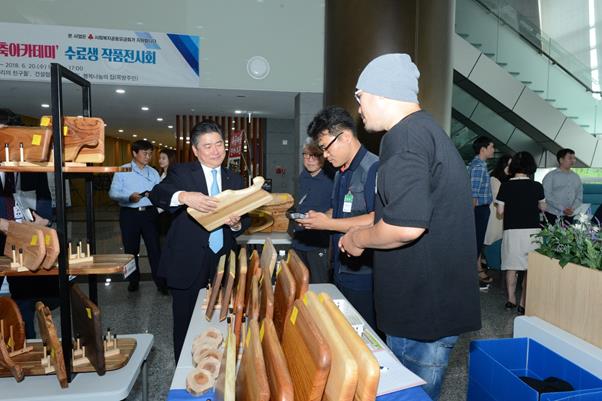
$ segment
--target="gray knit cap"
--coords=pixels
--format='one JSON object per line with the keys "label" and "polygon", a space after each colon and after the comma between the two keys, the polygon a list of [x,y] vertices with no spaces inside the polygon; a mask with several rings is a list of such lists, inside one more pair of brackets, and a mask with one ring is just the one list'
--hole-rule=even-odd
{"label": "gray knit cap", "polygon": [[405,102],[418,103],[417,97],[418,91],[418,79],[420,74],[416,66],[411,60],[409,55],[401,53],[392,53],[379,56],[374,59],[364,68],[357,81],[356,88],[360,90],[371,94]]}

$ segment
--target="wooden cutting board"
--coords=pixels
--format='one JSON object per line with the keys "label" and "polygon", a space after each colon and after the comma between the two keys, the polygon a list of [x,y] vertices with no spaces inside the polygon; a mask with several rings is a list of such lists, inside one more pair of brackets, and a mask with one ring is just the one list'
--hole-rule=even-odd
{"label": "wooden cutting board", "polygon": [[309,285],[309,271],[298,255],[295,251],[291,249],[288,254],[288,258],[287,263],[294,278],[296,283],[296,288],[295,299],[299,299],[308,291]]}
{"label": "wooden cutting board", "polygon": [[50,311],[43,303],[38,301],[36,304],[36,312],[41,338],[48,348],[49,353],[51,357],[51,363],[54,368],[61,388],[67,388],[68,384],[63,353],[61,344],[59,341],[56,329],[54,325]]}
{"label": "wooden cutting board", "polygon": [[237,354],[238,356],[238,350],[240,346],[241,331],[245,308],[245,302],[244,304],[245,296],[246,279],[247,269],[247,255],[246,248],[242,247],[239,253],[238,264],[238,271],[236,279],[237,280],[234,301],[234,310],[235,316],[234,331],[236,340]]}
{"label": "wooden cutting board", "polygon": [[274,296],[271,281],[271,275],[269,272],[268,268],[262,268],[262,276],[260,301],[259,316],[259,320],[262,320],[267,317],[267,318],[271,319],[273,318],[274,304]]}
{"label": "wooden cutting board", "polygon": [[12,246],[15,246],[17,257],[17,263],[19,260],[19,249],[23,249],[23,264],[31,271],[37,271],[46,256],[46,252],[43,232],[37,226],[18,223],[14,221],[9,221],[7,236],[4,251],[4,255],[12,259]]}
{"label": "wooden cutting board", "polygon": [[229,310],[232,293],[232,289],[235,281],[236,271],[236,257],[235,252],[231,250],[229,255],[228,264],[228,272],[226,275],[226,279],[225,284],[222,290],[222,294],[220,316],[220,321],[225,320],[228,314]]}
{"label": "wooden cutting board", "polygon": [[196,210],[191,208],[187,208],[187,212],[208,231],[212,231],[217,228],[223,225],[226,220],[233,215],[240,216],[265,204],[271,201],[271,194],[261,189],[265,180],[259,176],[253,179],[253,185],[247,188],[236,190],[226,190],[215,196],[219,201],[218,207],[214,211],[207,213]]}
{"label": "wooden cutting board", "polygon": [[244,348],[236,382],[236,397],[237,401],[270,401],[270,389],[266,372],[266,367],[264,359],[260,337],[260,332],[257,320],[253,319],[249,322]]}
{"label": "wooden cutting board", "polygon": [[206,311],[206,319],[210,321],[212,318],[218,296],[221,290],[221,284],[224,273],[225,265],[225,261],[226,255],[222,255],[219,260],[217,270],[212,283],[211,292]]}
{"label": "wooden cutting board", "polygon": [[262,250],[260,261],[260,267],[263,269],[267,269],[269,274],[270,282],[271,284],[271,278],[273,274],[275,266],[277,254],[276,250],[270,238],[266,238]]}
{"label": "wooden cutting board", "polygon": [[102,328],[100,312],[99,308],[82,292],[76,284],[71,285],[71,299],[73,330],[76,338],[79,336],[81,346],[85,346],[85,355],[100,377],[105,374],[106,370],[104,349],[102,335]]}
{"label": "wooden cutting board", "polygon": [[46,253],[45,257],[40,266],[42,269],[48,270],[55,266],[60,250],[60,246],[58,236],[56,230],[52,228],[43,226],[35,225],[32,223],[24,222],[20,224],[27,224],[32,226],[37,229],[41,230],[43,234]]}
{"label": "wooden cutting board", "polygon": [[218,401],[235,401],[236,385],[236,349],[235,338],[232,325],[228,320],[228,332],[225,343],[225,346],[215,387],[215,399]]}
{"label": "wooden cutting board", "polygon": [[[64,129],[63,127],[64,140],[63,144],[64,150],[64,161],[71,161],[83,163],[103,163],[105,152],[104,146],[105,140],[105,124],[103,120],[99,118],[89,117],[72,117],[66,116],[63,120]],[[42,116],[40,125],[52,128],[52,118],[49,116]]]}
{"label": "wooden cutting board", "polygon": [[257,250],[253,250],[250,259],[247,271],[246,279],[245,296],[245,306],[248,305],[249,300],[251,292],[251,281],[253,276],[259,276],[261,272],[260,267],[260,258]]}
{"label": "wooden cutting board", "polygon": [[295,300],[296,290],[296,284],[294,279],[286,262],[280,260],[278,268],[274,293],[274,313],[273,322],[279,339],[281,341],[285,322],[287,318]]}
{"label": "wooden cutting board", "polygon": [[262,347],[264,358],[266,371],[270,390],[270,401],[294,401],[294,396],[293,383],[289,372],[287,364],[274,324],[272,320],[267,318],[262,321],[262,328],[259,332],[263,331]]}
{"label": "wooden cutting board", "polygon": [[319,300],[317,295],[312,291],[308,291],[303,297],[303,301],[307,306],[311,316],[316,323],[321,333],[328,344],[331,352],[331,367],[325,389],[323,401],[352,401],[357,388],[358,374],[358,369],[356,361],[345,342],[341,341],[337,328],[333,323],[328,313]]}
{"label": "wooden cutting board", "polygon": [[324,308],[329,315],[340,337],[347,346],[353,355],[358,367],[358,378],[357,387],[354,398],[355,401],[372,401],[376,398],[378,386],[380,378],[380,366],[373,354],[361,338],[353,328],[328,294],[324,293],[320,293],[319,298]]}
{"label": "wooden cutting board", "polygon": [[254,275],[252,278],[250,286],[251,286],[251,294],[249,299],[249,303],[247,305],[246,314],[248,319],[254,319],[258,320],[259,318],[260,309],[259,286],[259,280],[257,275]]}
{"label": "wooden cutting board", "polygon": [[[25,326],[22,316],[18,307],[14,300],[9,297],[0,297],[0,324],[0,332],[3,333],[3,339],[0,334],[0,342],[5,343],[10,351],[14,346],[15,351],[22,349],[26,339]],[[11,325],[12,327],[12,341],[11,338]]]}
{"label": "wooden cutting board", "polygon": [[318,401],[322,399],[331,365],[331,356],[329,347],[311,316],[304,303],[300,300],[296,300],[291,311],[290,317],[286,320],[282,342],[282,346],[293,384],[295,401]]}
{"label": "wooden cutting board", "polygon": [[23,144],[24,161],[31,162],[45,162],[49,160],[52,137],[52,131],[50,128],[42,127],[9,126],[9,127],[0,128],[0,147],[2,152],[0,156],[0,161],[5,162],[5,144],[9,145],[10,162],[20,162],[20,144]]}

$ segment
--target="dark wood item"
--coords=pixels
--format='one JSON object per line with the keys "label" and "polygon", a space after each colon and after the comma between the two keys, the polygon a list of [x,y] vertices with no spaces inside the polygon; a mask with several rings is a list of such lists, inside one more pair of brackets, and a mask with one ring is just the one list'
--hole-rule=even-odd
{"label": "dark wood item", "polygon": [[61,345],[59,341],[56,329],[54,325],[50,311],[42,302],[36,302],[36,313],[38,321],[41,338],[48,348],[51,359],[51,363],[55,370],[59,383],[62,388],[68,388],[68,383],[65,366],[65,362]]}
{"label": "dark wood item", "polygon": [[309,285],[309,271],[308,269],[294,250],[291,249],[288,254],[288,258],[287,263],[294,278],[296,283],[296,288],[295,299],[299,299],[308,291]]}
{"label": "dark wood item", "polygon": [[270,401],[270,389],[268,381],[261,343],[258,322],[254,318],[249,322],[247,335],[236,382],[236,397],[237,401]]}
{"label": "dark wood item", "polygon": [[9,144],[9,152],[10,162],[20,162],[20,146],[23,144],[24,161],[33,162],[45,162],[49,160],[52,137],[52,130],[48,127],[35,127],[13,126],[0,128],[0,146],[2,149],[2,153],[0,156],[0,161],[5,163],[5,145]]}
{"label": "dark wood item", "polygon": [[247,307],[246,313],[248,319],[259,319],[260,307],[259,290],[258,275],[253,275],[251,282],[251,287],[250,289],[251,293]]}
{"label": "dark wood item", "polygon": [[224,273],[225,265],[225,261],[226,255],[222,255],[219,261],[216,273],[213,280],[210,297],[208,303],[206,313],[206,317],[209,322],[212,318],[218,296],[220,292],[221,284]]}
{"label": "dark wood item", "polygon": [[285,322],[287,318],[295,300],[296,290],[296,284],[288,265],[285,261],[280,261],[277,272],[276,282],[274,292],[274,312],[273,323],[279,339],[281,341]]}
{"label": "dark wood item", "polygon": [[242,324],[245,308],[245,293],[247,269],[247,255],[246,248],[242,247],[240,251],[238,261],[239,259],[238,268],[237,281],[234,299],[234,310],[235,316],[234,331],[236,340],[237,354],[238,356],[238,351],[240,344]]}
{"label": "dark wood item", "polygon": [[235,280],[236,274],[236,256],[234,251],[230,251],[228,262],[229,265],[227,274],[225,284],[222,290],[222,294],[220,316],[220,321],[223,321],[227,317],[231,299],[232,295],[232,291]]}
{"label": "dark wood item", "polygon": [[260,274],[260,259],[259,254],[256,249],[251,253],[250,260],[248,266],[246,279],[245,300],[245,308],[248,305],[251,292],[251,281],[253,276]]}
{"label": "dark wood item", "polygon": [[[23,348],[26,338],[25,325],[18,307],[14,300],[9,297],[0,297],[0,309],[1,331],[4,335],[4,338],[0,338],[0,342],[4,342],[7,346],[7,349],[11,352],[11,348],[18,350]],[[10,339],[11,335],[12,330],[12,340]]]}
{"label": "dark wood item", "polygon": [[0,368],[6,368],[15,379],[18,382],[22,381],[24,377],[24,372],[20,365],[14,362],[12,358],[9,355],[8,349],[3,341],[0,341]]}
{"label": "dark wood item", "polygon": [[86,347],[85,355],[100,376],[104,375],[106,371],[104,349],[103,345],[101,317],[99,308],[82,292],[76,284],[71,285],[71,301],[73,328],[76,337],[79,336],[80,344]]}
{"label": "dark wood item", "polygon": [[[102,163],[104,160],[105,152],[104,150],[105,124],[103,120],[99,118],[89,117],[66,117],[63,118],[64,132],[64,154],[63,161],[68,162],[72,161],[82,163]],[[50,127],[52,123],[52,118],[48,116],[43,116],[41,120],[41,126],[46,124]]]}
{"label": "dark wood item", "polygon": [[272,320],[267,318],[262,321],[262,328],[259,332],[263,331],[262,347],[268,381],[270,389],[270,401],[294,401],[294,396],[293,383],[289,372],[287,364],[274,324]]}

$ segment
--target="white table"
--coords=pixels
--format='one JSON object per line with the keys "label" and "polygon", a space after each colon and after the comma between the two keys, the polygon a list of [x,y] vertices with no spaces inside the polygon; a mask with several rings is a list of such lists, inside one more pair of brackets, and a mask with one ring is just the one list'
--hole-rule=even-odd
{"label": "white table", "polygon": [[152,347],[154,339],[152,334],[119,335],[124,338],[135,338],[137,342],[136,348],[127,365],[120,369],[106,372],[102,377],[95,373],[78,373],[67,389],[62,389],[55,375],[37,376],[27,376],[22,382],[18,383],[12,378],[0,378],[0,400],[13,401],[37,401],[41,400],[60,401],[68,400],[81,401],[92,401],[123,400],[128,396],[137,378],[142,370],[143,401],[148,399],[148,389],[146,360]]}
{"label": "white table", "polygon": [[276,233],[255,233],[250,235],[246,234],[241,235],[236,238],[238,244],[245,245],[264,245],[266,238],[271,238],[273,245],[291,245],[292,239],[289,234],[285,232],[283,233],[278,232]]}
{"label": "white table", "polygon": [[514,319],[514,338],[527,337],[534,340],[598,377],[602,379],[602,349],[595,346],[551,324],[535,316],[521,316]]}

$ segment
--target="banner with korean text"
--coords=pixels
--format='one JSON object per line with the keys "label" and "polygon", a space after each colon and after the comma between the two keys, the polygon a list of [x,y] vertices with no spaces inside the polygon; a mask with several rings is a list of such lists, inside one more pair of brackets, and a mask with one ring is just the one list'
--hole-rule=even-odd
{"label": "banner with korean text", "polygon": [[243,139],[244,131],[239,130],[237,131],[231,131],[229,136],[228,151],[228,168],[236,172],[241,172],[241,160],[243,148]]}
{"label": "banner with korean text", "polygon": [[29,24],[0,23],[0,80],[50,81],[50,63],[57,62],[93,83],[110,84],[176,87],[199,87],[199,36],[163,33]]}

